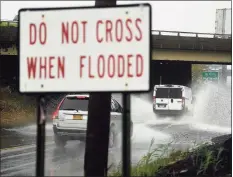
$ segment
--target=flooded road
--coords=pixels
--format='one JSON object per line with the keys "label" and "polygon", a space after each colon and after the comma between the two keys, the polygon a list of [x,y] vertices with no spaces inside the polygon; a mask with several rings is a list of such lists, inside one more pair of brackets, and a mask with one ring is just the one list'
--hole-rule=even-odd
{"label": "flooded road", "polygon": [[0,148],[2,149],[15,147],[23,145],[30,145],[35,143],[35,137],[33,136],[29,136],[20,134],[16,131],[12,131],[5,129],[1,129],[0,131],[1,137],[1,141]]}
{"label": "flooded road", "polygon": [[[152,110],[152,105],[148,95],[145,94],[137,96],[132,96],[131,101],[132,105],[131,110],[131,116],[134,123],[132,142],[132,155],[131,159],[133,164],[135,164],[148,152],[152,139],[154,139],[153,149],[161,145],[166,145],[171,142],[172,144],[169,148],[184,149],[192,147],[195,144],[206,142],[210,142],[211,138],[222,135],[231,133],[231,92],[221,90],[211,87],[212,88],[206,89],[197,95],[197,105],[195,114],[193,117],[185,116],[178,119],[169,117],[166,117],[162,119],[156,118]],[[1,148],[1,175],[8,176],[35,176],[36,144],[36,125],[32,125],[26,127],[4,130],[1,139],[4,142]],[[83,175],[84,154],[85,148],[85,143],[78,141],[70,141],[64,150],[60,150],[55,147],[53,140],[52,124],[48,123],[46,127],[46,150],[45,155],[46,159],[45,166],[45,176],[79,176]],[[120,143],[118,147],[109,150],[109,165],[113,168],[118,167],[121,160],[121,152]],[[2,149],[12,144],[9,142],[14,142],[12,146],[21,146],[21,147]],[[121,135],[118,138],[121,143]],[[214,113],[212,112],[218,110]]]}
{"label": "flooded road", "polygon": [[[149,148],[152,138],[156,139],[155,140],[153,147],[163,144],[165,145],[170,142],[173,142],[170,148],[183,149],[192,147],[193,143],[198,143],[210,141],[211,138],[228,133],[226,132],[210,132],[203,130],[199,130],[192,127],[187,124],[169,125],[171,124],[161,124],[157,125],[149,124],[147,126],[139,123],[135,125],[133,138],[132,141],[132,163],[135,164],[140,160],[142,156],[148,152]],[[46,176],[49,176],[60,175],[58,176],[67,175],[79,176],[83,175],[83,167],[84,159],[85,143],[77,141],[73,141],[69,142],[64,150],[60,150],[56,148],[52,140],[46,142],[46,149],[45,158],[46,156],[45,170]],[[35,176],[35,169],[36,147],[35,145],[27,146],[27,145],[19,148],[15,148],[1,151],[1,175],[8,176]],[[109,150],[109,166],[117,167],[121,160],[121,148],[117,147]]]}

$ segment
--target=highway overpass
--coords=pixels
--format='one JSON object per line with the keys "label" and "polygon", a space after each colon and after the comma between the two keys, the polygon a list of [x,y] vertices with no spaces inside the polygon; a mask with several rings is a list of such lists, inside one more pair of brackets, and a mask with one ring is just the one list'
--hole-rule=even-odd
{"label": "highway overpass", "polygon": [[[151,68],[152,84],[158,84],[163,77],[163,83],[175,84],[190,85],[192,78],[191,70],[193,64],[222,64],[227,65],[231,64],[232,60],[232,49],[231,36],[227,36],[219,34],[201,33],[180,32],[172,31],[155,31],[157,30],[151,32],[152,42],[152,61]],[[12,22],[8,21],[6,22],[0,22],[0,48],[1,46],[0,55],[2,56],[0,61],[1,63],[1,75],[9,70],[13,71],[7,73],[15,73],[18,69],[17,50],[17,28],[18,22]],[[13,63],[14,60],[17,63]]]}
{"label": "highway overpass", "polygon": [[[154,30],[156,31],[152,31],[152,60],[164,60],[181,61],[185,61],[201,63],[218,63],[231,64],[231,50],[232,52],[231,36],[226,38],[222,35],[218,34],[202,33],[178,32],[172,31],[158,31]],[[1,55],[17,55],[16,45],[17,41],[17,29],[18,23],[11,21],[0,21],[0,37]]]}

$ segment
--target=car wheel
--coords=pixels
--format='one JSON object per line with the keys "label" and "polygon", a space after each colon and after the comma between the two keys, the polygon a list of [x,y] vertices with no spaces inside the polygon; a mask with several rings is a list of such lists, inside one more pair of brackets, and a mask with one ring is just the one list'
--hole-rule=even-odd
{"label": "car wheel", "polygon": [[56,135],[54,135],[54,139],[55,143],[58,148],[64,148],[64,146],[65,146],[67,142],[63,137]]}
{"label": "car wheel", "polygon": [[116,135],[114,126],[111,126],[109,134],[109,148],[113,148],[115,146],[116,142]]}

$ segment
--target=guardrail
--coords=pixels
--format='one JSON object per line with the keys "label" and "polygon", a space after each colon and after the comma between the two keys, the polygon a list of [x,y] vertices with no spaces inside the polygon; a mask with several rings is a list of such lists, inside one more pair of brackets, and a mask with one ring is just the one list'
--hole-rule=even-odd
{"label": "guardrail", "polygon": [[208,33],[201,33],[191,32],[177,31],[173,31],[157,30],[152,30],[152,34],[157,35],[175,36],[185,37],[189,37],[204,38],[225,38],[230,39],[232,35],[230,34],[224,34]]}
{"label": "guardrail", "polygon": [[[158,30],[152,30],[152,34],[157,35],[162,35],[173,36],[188,37],[205,38],[225,38],[230,39],[232,35],[230,34],[223,34],[207,33],[202,33],[190,32],[178,31],[174,31]],[[0,23],[0,27],[17,27],[18,25],[18,21],[13,21],[1,20]]]}
{"label": "guardrail", "polygon": [[18,21],[13,21],[1,20],[0,23],[0,27],[17,27],[18,25]]}

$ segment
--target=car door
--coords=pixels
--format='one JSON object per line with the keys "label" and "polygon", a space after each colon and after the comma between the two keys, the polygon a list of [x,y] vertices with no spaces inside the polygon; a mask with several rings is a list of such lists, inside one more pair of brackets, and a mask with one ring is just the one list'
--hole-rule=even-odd
{"label": "car door", "polygon": [[118,102],[114,99],[112,99],[111,102],[111,116],[110,125],[113,125],[114,123],[115,128],[118,132],[121,131],[121,127],[122,115],[122,108]]}
{"label": "car door", "polygon": [[182,110],[183,108],[183,103],[184,105],[183,100],[184,102],[182,95],[183,91],[182,88],[170,88],[169,91],[169,98],[168,102],[169,110]]}
{"label": "car door", "polygon": [[156,89],[154,97],[154,102],[155,106],[154,106],[156,110],[168,110],[169,108],[169,88],[165,87],[160,87]]}

